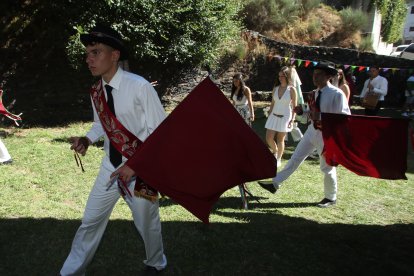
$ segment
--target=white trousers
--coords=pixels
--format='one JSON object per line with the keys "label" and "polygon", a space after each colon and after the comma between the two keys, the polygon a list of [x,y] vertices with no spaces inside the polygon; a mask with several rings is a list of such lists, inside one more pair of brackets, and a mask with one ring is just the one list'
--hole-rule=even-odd
{"label": "white trousers", "polygon": [[0,162],[4,162],[10,160],[11,158],[11,157],[7,149],[4,144],[1,140],[0,138]]}
{"label": "white trousers", "polygon": [[[120,197],[116,182],[107,192],[106,184],[110,178],[110,174],[115,170],[106,155],[101,166],[100,171],[90,194],[86,205],[81,225],[78,230],[73,241],[71,250],[60,272],[61,275],[84,275],[87,266],[91,261],[96,251],[107,225],[109,218],[114,206]],[[144,242],[146,254],[146,259],[143,264],[154,267],[159,270],[163,269],[167,266],[167,261],[163,251],[163,247],[161,229],[161,225],[159,215],[159,206],[158,201],[153,203],[145,199],[132,196],[132,198],[124,197],[127,203],[132,212],[134,223]],[[129,188],[132,194],[134,189],[135,181],[129,182]]]}
{"label": "white trousers", "polygon": [[273,180],[274,185],[278,186],[290,176],[315,149],[316,149],[319,155],[320,161],[320,168],[324,175],[324,188],[325,198],[332,200],[336,200],[337,192],[337,184],[336,167],[333,167],[327,164],[324,157],[321,155],[324,145],[321,131],[314,128],[313,124],[310,124],[302,139],[301,139],[289,161],[281,171],[277,173],[276,177]]}

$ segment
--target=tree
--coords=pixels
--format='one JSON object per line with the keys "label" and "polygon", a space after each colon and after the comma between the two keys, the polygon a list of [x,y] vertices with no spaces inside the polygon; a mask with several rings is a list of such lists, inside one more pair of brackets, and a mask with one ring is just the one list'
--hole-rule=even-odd
{"label": "tree", "polygon": [[401,39],[407,11],[406,0],[375,0],[374,3],[380,12],[382,16],[382,26],[381,31],[384,41],[391,43],[396,42]]}
{"label": "tree", "polygon": [[[87,4],[83,4],[83,14],[76,23],[77,32],[68,43],[68,55],[73,65],[77,66],[82,59],[83,53],[78,38],[79,34],[92,27],[95,23],[100,21],[107,22],[120,32],[128,42],[130,55],[139,63],[145,62],[147,70],[153,70],[156,75],[156,69],[163,68],[167,69],[172,68],[177,69],[211,63],[216,59],[219,46],[223,43],[230,41],[239,35],[241,28],[241,24],[237,15],[241,7],[240,1],[234,0],[225,1],[215,0],[183,0],[179,1],[169,0],[160,1],[154,0],[134,0],[126,1],[117,0],[97,1],[87,0]],[[150,63],[155,68],[147,68]]]}
{"label": "tree", "polygon": [[6,92],[10,91],[17,100],[16,108],[25,113],[25,122],[55,123],[78,119],[89,119],[90,101],[87,92],[92,80],[84,62],[84,49],[79,40],[79,34],[87,31],[98,22],[104,22],[118,30],[128,43],[130,55],[130,68],[135,72],[151,80],[159,80],[162,85],[170,84],[182,70],[205,64],[212,64],[218,57],[223,44],[228,44],[239,36],[241,28],[241,18],[238,14],[242,6],[240,0],[123,0],[31,0],[25,1],[3,0],[0,4],[0,61],[0,81]]}

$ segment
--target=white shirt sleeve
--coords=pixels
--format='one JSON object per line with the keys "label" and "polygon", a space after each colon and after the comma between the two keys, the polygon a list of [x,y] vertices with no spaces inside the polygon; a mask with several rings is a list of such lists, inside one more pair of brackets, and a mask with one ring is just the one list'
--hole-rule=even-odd
{"label": "white shirt sleeve", "polygon": [[90,139],[92,143],[94,143],[102,137],[105,133],[105,132],[101,124],[100,120],[98,116],[94,105],[92,101],[93,114],[94,120],[91,128],[86,135],[86,137]]}
{"label": "white shirt sleeve", "polygon": [[140,99],[144,108],[146,120],[145,122],[148,133],[146,134],[150,135],[166,117],[166,114],[156,91],[150,83],[148,83],[143,86],[142,91],[143,89]]}
{"label": "white shirt sleeve", "polygon": [[350,115],[351,114],[347,99],[344,93],[339,93],[338,95],[337,93],[337,97],[334,102],[338,104],[337,109],[338,110],[340,110],[340,114]]}

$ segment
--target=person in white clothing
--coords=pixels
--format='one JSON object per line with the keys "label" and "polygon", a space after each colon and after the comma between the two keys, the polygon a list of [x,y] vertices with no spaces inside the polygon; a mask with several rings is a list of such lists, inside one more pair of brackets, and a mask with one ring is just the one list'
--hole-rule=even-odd
{"label": "person in white clothing", "polygon": [[406,117],[410,116],[414,116],[414,74],[407,79],[407,84],[406,88],[405,93],[406,100],[403,107],[404,113],[403,111],[402,116]]}
{"label": "person in white clothing", "polygon": [[350,89],[345,77],[344,73],[342,69],[338,69],[338,74],[331,79],[331,83],[335,86],[340,88],[342,90],[346,97],[348,102],[349,102],[350,96]]}
{"label": "person in white clothing", "polygon": [[[255,118],[255,115],[253,106],[252,95],[250,88],[246,85],[243,79],[243,75],[240,73],[236,73],[233,77],[232,87],[230,96],[230,100],[233,105],[245,122],[251,127],[253,122]],[[248,190],[246,184],[238,185],[241,197],[242,203],[242,208],[246,210],[248,209],[248,199],[247,195],[251,194]]]}
{"label": "person in white clothing", "polygon": [[[278,74],[278,84],[274,89],[272,101],[270,107],[270,112],[265,125],[266,131],[266,142],[271,149],[277,161],[277,167],[280,167],[281,163],[281,159],[284,152],[286,134],[291,131],[295,118],[295,113],[293,110],[297,104],[297,95],[296,90],[292,84],[290,68],[285,66],[281,68]],[[276,142],[274,141],[276,136]]]}
{"label": "person in white clothing", "polygon": [[[106,26],[97,26],[91,29],[90,34],[81,34],[81,41],[86,48],[86,62],[93,76],[99,77],[102,89],[100,95],[109,109],[105,110],[98,104],[98,111],[93,96],[94,123],[85,137],[71,137],[72,149],[84,156],[89,146],[103,137],[105,154],[101,164],[100,170],[87,202],[81,224],[74,238],[70,252],[60,271],[60,275],[84,275],[87,266],[91,261],[97,249],[106,227],[111,213],[122,192],[129,190],[134,195],[135,179],[129,179],[124,181],[126,189],[122,190],[119,185],[107,185],[111,175],[127,158],[119,152],[114,152],[114,146],[108,135],[112,135],[100,119],[100,114],[109,115],[109,120],[116,120],[132,135],[143,141],[153,132],[166,116],[157,94],[152,85],[142,77],[125,71],[118,67],[118,61],[126,59],[127,53],[122,38],[118,32]],[[167,263],[163,248],[158,200],[152,202],[142,197],[122,195],[131,210],[135,226],[142,238],[145,246],[146,256],[144,271],[147,275],[157,273],[165,268]]]}
{"label": "person in white clothing", "polygon": [[363,100],[367,93],[373,93],[378,96],[378,102],[375,109],[365,108],[365,115],[376,116],[383,104],[384,98],[387,94],[388,88],[388,83],[387,79],[379,75],[380,68],[376,66],[371,66],[369,69],[369,78],[365,82],[362,90],[360,96]]}
{"label": "person in white clothing", "polygon": [[254,121],[255,117],[252,98],[252,94],[250,88],[246,86],[243,80],[243,77],[241,73],[238,73],[233,76],[233,81],[230,99],[232,103],[236,109],[248,125],[251,126],[252,122]]}
{"label": "person in white clothing", "polygon": [[320,168],[324,175],[324,198],[318,204],[319,207],[327,207],[336,204],[337,194],[337,185],[336,168],[327,164],[323,155],[323,149],[324,145],[321,131],[322,123],[320,120],[320,112],[343,114],[350,114],[350,110],[344,93],[338,88],[332,85],[328,80],[337,73],[334,64],[330,62],[321,61],[314,69],[313,74],[313,81],[317,89],[314,94],[309,103],[311,111],[310,113],[312,121],[287,164],[271,181],[259,181],[260,186],[274,194],[284,180],[285,181],[316,148],[320,159]]}
{"label": "person in white clothing", "polygon": [[7,149],[1,139],[0,140],[0,164],[6,165],[7,164],[11,164],[13,162],[11,157]]}

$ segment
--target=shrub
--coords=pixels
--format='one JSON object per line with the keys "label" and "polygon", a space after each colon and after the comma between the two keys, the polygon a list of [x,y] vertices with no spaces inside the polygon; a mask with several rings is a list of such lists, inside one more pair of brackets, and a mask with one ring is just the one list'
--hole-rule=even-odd
{"label": "shrub", "polygon": [[318,18],[312,18],[314,19],[310,20],[308,25],[307,30],[310,36],[317,34],[321,31],[322,24],[320,19]]}
{"label": "shrub", "polygon": [[340,30],[346,34],[348,34],[353,33],[364,28],[366,26],[367,22],[367,17],[365,13],[361,10],[357,9],[357,10],[350,8],[346,8],[340,11],[340,16],[342,20],[342,30]]}
{"label": "shrub", "polygon": [[265,32],[269,30],[273,30],[277,31],[282,29],[293,22],[298,18],[300,11],[300,4],[294,1],[288,0],[258,0],[260,1],[251,0],[244,8],[244,13],[246,17],[244,22],[247,28],[257,31],[261,33]]}
{"label": "shrub", "polygon": [[301,3],[303,11],[303,15],[304,17],[308,16],[310,12],[316,8],[321,4],[321,0],[301,0]]}
{"label": "shrub", "polygon": [[359,51],[372,52],[374,52],[373,45],[373,41],[371,36],[369,34],[368,36],[362,37],[359,45],[358,48]]}
{"label": "shrub", "polygon": [[374,2],[376,6],[379,10],[382,16],[382,31],[381,31],[384,41],[391,43],[395,43],[402,38],[402,32],[407,12],[406,4],[404,0],[375,0]]}
{"label": "shrub", "polygon": [[107,22],[120,32],[128,43],[130,55],[140,63],[145,63],[147,68],[153,66],[166,66],[175,70],[183,67],[196,66],[201,64],[214,62],[220,50],[220,45],[238,37],[241,29],[241,19],[237,16],[242,6],[239,0],[222,1],[218,0],[201,0],[197,1],[189,0],[176,1],[172,0],[159,1],[155,0],[138,0],[124,1],[118,0],[98,1],[86,0],[80,16],[76,21],[76,33],[68,43],[67,52],[70,59],[74,65],[83,62],[82,52],[83,48],[79,46],[79,33],[89,29],[98,21]]}

